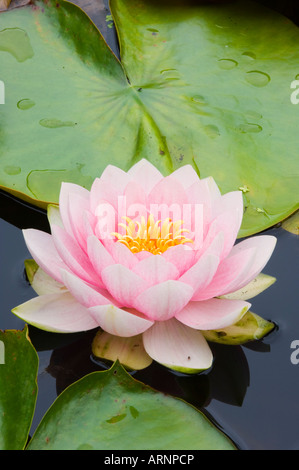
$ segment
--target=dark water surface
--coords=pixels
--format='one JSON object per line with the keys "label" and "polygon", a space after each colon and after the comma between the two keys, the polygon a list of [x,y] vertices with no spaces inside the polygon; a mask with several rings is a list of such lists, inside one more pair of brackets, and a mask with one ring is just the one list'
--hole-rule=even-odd
{"label": "dark water surface", "polygon": [[[299,339],[298,281],[299,277],[299,237],[291,234],[280,228],[274,228],[266,232],[277,237],[278,243],[273,255],[263,272],[277,278],[277,282],[267,290],[252,300],[252,311],[276,324],[276,330],[262,340],[243,346],[213,346],[215,360],[211,371],[197,376],[186,376],[174,374],[156,363],[143,371],[135,373],[134,377],[155,388],[181,398],[201,409],[242,449],[259,450],[299,449],[299,365],[291,363],[291,342]],[[36,228],[48,231],[47,217],[44,212],[23,203],[0,191],[0,296],[1,300],[0,329],[23,329],[25,323],[11,313],[11,309],[36,295],[24,275],[24,260],[31,257],[23,241],[22,228]],[[89,372],[102,369],[90,359],[90,343],[94,333],[66,335],[50,334],[29,326],[30,337],[39,355],[40,362],[38,380],[39,393],[31,433],[35,430],[38,424],[59,393],[66,387]],[[92,19],[100,28],[112,48],[117,54],[117,42],[113,28],[107,28],[106,16],[109,12],[107,1],[100,2],[102,6],[100,12],[94,8],[94,2],[85,0],[85,5],[90,4]],[[79,0],[73,3],[83,3]]]}
{"label": "dark water surface", "polygon": [[[213,346],[215,358],[211,372],[195,376],[178,375],[156,364],[134,374],[135,378],[159,390],[181,398],[201,409],[227,433],[240,449],[299,449],[299,365],[291,363],[291,342],[299,338],[298,283],[299,275],[299,237],[291,234],[279,227],[266,232],[277,236],[278,242],[273,255],[263,272],[277,277],[276,283],[252,300],[252,311],[276,324],[277,328],[264,339],[245,346],[233,346],[217,345]],[[48,231],[48,222],[44,212],[23,204],[4,193],[0,193],[0,258],[1,262],[0,277],[0,296],[1,300],[0,329],[23,329],[25,323],[10,312],[12,308],[36,295],[28,283],[24,271],[24,260],[31,257],[25,245],[21,229],[31,227]],[[32,427],[32,433],[49,407],[64,388],[88,373],[102,368],[90,359],[90,345],[94,332],[66,335],[47,333],[30,326],[29,333],[40,359],[38,382],[39,390],[36,411]]]}

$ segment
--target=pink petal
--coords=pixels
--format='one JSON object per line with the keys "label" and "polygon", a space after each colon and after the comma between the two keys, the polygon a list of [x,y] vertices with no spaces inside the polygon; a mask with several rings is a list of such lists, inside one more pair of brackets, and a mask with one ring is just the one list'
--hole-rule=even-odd
{"label": "pink petal", "polygon": [[161,256],[167,261],[173,264],[178,270],[180,274],[182,274],[193,265],[195,257],[195,253],[193,249],[191,244],[185,245],[180,245],[174,246],[167,249]]}
{"label": "pink petal", "polygon": [[212,215],[213,219],[224,213],[228,212],[234,214],[236,218],[236,224],[240,226],[242,221],[243,213],[244,210],[243,205],[243,196],[241,191],[233,191],[223,195],[214,202],[212,210]]}
{"label": "pink petal", "polygon": [[[126,217],[130,218],[134,222],[140,222],[141,218],[144,217],[146,221],[149,215],[149,211],[146,205],[137,202],[129,204],[130,203],[125,203],[125,199],[122,208],[118,211],[117,218],[116,230],[123,235],[127,233],[123,227],[119,225],[120,223],[124,224],[126,223],[125,219]],[[137,228],[137,225],[134,226]]]}
{"label": "pink petal", "polygon": [[95,234],[95,230],[96,222],[97,222],[96,217],[92,213],[88,211],[84,211],[82,215],[82,222],[81,229],[82,239],[83,237],[86,243],[85,247],[85,251],[87,251],[87,241],[89,237],[94,235]]}
{"label": "pink petal", "polygon": [[76,301],[69,292],[61,294],[49,294],[36,297],[26,302],[12,310],[13,313],[26,322],[40,329],[53,332],[68,333],[90,330],[98,326],[87,309]]}
{"label": "pink petal", "polygon": [[105,201],[109,202],[116,209],[118,205],[118,198],[123,194],[126,187],[128,183],[132,180],[131,176],[122,170],[112,165],[108,165],[103,172],[100,178],[96,178],[91,188],[90,193],[90,208],[93,213],[96,209],[100,202]]}
{"label": "pink petal", "polygon": [[194,256],[194,265],[204,256],[209,255],[207,254],[216,256],[219,260],[220,263],[222,252],[223,252],[224,242],[224,233],[222,232],[218,232],[213,239],[209,240],[207,244],[207,240],[201,248],[195,251]]}
{"label": "pink petal", "polygon": [[163,179],[163,175],[157,170],[157,168],[148,161],[143,159],[129,169],[128,173],[132,178],[133,180],[142,186],[146,194],[149,194],[152,189],[157,183]]}
{"label": "pink petal", "polygon": [[142,215],[145,215],[147,202],[147,195],[144,189],[140,183],[136,181],[133,181],[128,183],[124,191],[125,212],[122,211],[123,215],[128,215],[128,217],[133,218],[136,211],[140,211],[142,208]]}
{"label": "pink petal", "polygon": [[68,268],[67,270],[72,272],[86,281],[97,285],[99,281],[98,277],[95,272],[89,260],[88,256],[84,253],[80,247],[72,237],[64,230],[57,226],[53,225],[51,228],[52,232],[53,241],[59,255],[62,259]]}
{"label": "pink petal", "polygon": [[142,261],[142,260],[147,258],[153,256],[151,252],[146,251],[142,251],[134,254],[138,261]]}
{"label": "pink petal", "polygon": [[23,231],[25,242],[29,251],[36,262],[45,272],[55,280],[60,283],[62,282],[60,271],[61,268],[68,269],[66,265],[62,260],[57,251],[53,242],[52,236],[48,233],[33,229],[27,229]]}
{"label": "pink petal", "polygon": [[222,253],[220,253],[220,258],[223,259],[229,254],[236,240],[240,227],[241,219],[231,212],[227,212],[221,214],[215,219],[211,223],[207,234],[204,240],[202,251],[205,251],[219,233],[222,232],[223,240],[223,246]]}
{"label": "pink petal", "polygon": [[201,180],[207,187],[210,194],[210,198],[212,202],[215,202],[221,195],[221,193],[218,186],[215,181],[213,177],[208,177]]}
{"label": "pink petal", "polygon": [[173,319],[163,322],[157,322],[149,329],[143,333],[143,339],[144,347],[147,352],[155,361],[164,365],[170,368],[184,372],[195,373],[209,368],[212,364],[213,358],[212,353],[206,341],[200,331],[190,328]]}
{"label": "pink petal", "polygon": [[62,271],[62,277],[64,284],[68,289],[76,300],[82,305],[88,308],[99,305],[106,305],[114,303],[111,298],[108,292],[102,289],[97,289],[94,287],[89,285],[85,282],[76,276],[66,271]]}
{"label": "pink petal", "polygon": [[186,192],[191,203],[201,203],[211,209],[214,203],[221,197],[221,193],[215,181],[211,176],[207,178],[203,178],[198,181],[194,181],[193,184],[186,189]]}
{"label": "pink petal", "polygon": [[95,216],[96,220],[94,231],[95,236],[102,242],[105,247],[109,250],[113,247],[116,239],[115,238],[114,232],[119,232],[118,223],[118,215],[116,211],[113,206],[107,203],[103,204],[102,203],[98,205]]}
{"label": "pink petal", "polygon": [[219,257],[211,253],[211,254],[207,253],[202,256],[196,264],[195,264],[181,276],[179,280],[191,286],[196,293],[200,289],[204,289],[212,280],[216,272],[219,265]]}
{"label": "pink petal", "polygon": [[59,209],[61,217],[65,229],[71,236],[72,232],[72,225],[70,219],[69,204],[69,200],[70,194],[76,194],[81,198],[87,201],[89,200],[89,191],[81,186],[71,183],[67,183],[63,182],[61,186],[59,198]]}
{"label": "pink petal", "polygon": [[177,279],[179,276],[179,272],[175,266],[171,263],[167,262],[161,255],[152,255],[137,263],[133,269],[133,271],[141,277],[147,282],[148,286],[150,286],[172,279]]}
{"label": "pink petal", "polygon": [[173,280],[169,280],[153,286],[145,290],[139,295],[137,297],[133,304],[136,309],[146,315],[149,319],[159,321],[164,321],[169,319],[176,315],[189,301],[193,294],[193,289],[188,285],[178,281]]}
{"label": "pink petal", "polygon": [[111,245],[110,252],[114,260],[115,265],[116,264],[121,264],[125,266],[130,269],[132,269],[138,262],[138,260],[134,254],[128,248],[128,247],[121,243],[117,242],[115,242],[115,243]]}
{"label": "pink petal", "polygon": [[72,232],[71,234],[75,239],[83,250],[86,251],[86,227],[85,222],[87,217],[89,217],[85,214],[89,212],[89,199],[84,198],[77,194],[69,193],[69,220]]}
{"label": "pink petal", "polygon": [[225,240],[225,236],[224,232],[220,231],[212,238],[214,239],[209,240],[209,243],[205,244],[204,245],[200,251],[199,249],[200,256],[202,256],[202,254],[207,254],[207,253],[216,255],[217,256],[221,259],[223,253]]}
{"label": "pink petal", "polygon": [[115,264],[107,267],[102,270],[102,279],[107,290],[109,291],[113,298],[117,300],[122,306],[127,307],[132,307],[134,300],[147,286],[146,282],[139,276],[124,266],[119,264]]}
{"label": "pink petal", "polygon": [[208,330],[224,328],[237,322],[247,311],[251,305],[247,302],[239,300],[230,300],[213,298],[205,301],[191,302],[176,315],[177,320],[192,328],[203,330]]}
{"label": "pink petal", "polygon": [[255,248],[250,248],[241,253],[237,253],[225,259],[221,262],[217,271],[212,281],[206,288],[196,291],[192,299],[194,301],[205,300],[222,295],[222,293],[233,290],[238,290],[234,287],[241,283],[247,278],[253,264],[256,252]]}
{"label": "pink petal", "polygon": [[105,331],[116,336],[127,337],[135,336],[143,332],[152,326],[153,323],[147,319],[141,317],[138,312],[134,312],[134,310],[127,311],[116,307],[112,305],[106,306],[98,306],[89,308],[90,315],[93,317],[95,322]]}
{"label": "pink petal", "polygon": [[[171,176],[167,176],[157,184],[151,191],[149,195],[150,206],[150,212],[155,216],[156,220],[160,219],[164,219],[168,217],[172,218],[174,220],[178,220],[182,219],[182,205],[189,203],[184,188],[176,179]],[[169,208],[174,207],[178,213],[171,217],[171,214],[163,214],[161,218],[158,214],[160,209],[159,206],[160,204],[163,209],[165,205]]]}
{"label": "pink petal", "polygon": [[208,229],[213,217],[212,214],[212,209],[216,201],[221,200],[221,194],[217,185],[212,177],[208,177],[210,178],[205,178],[193,183],[193,185],[186,189],[186,193],[188,198],[189,203],[194,206],[197,204],[201,204],[203,208],[202,210],[203,226],[203,237],[205,237],[207,233]]}
{"label": "pink petal", "polygon": [[102,270],[108,266],[115,264],[115,262],[112,256],[98,239],[96,236],[90,236],[87,241],[87,250],[90,262],[91,262],[94,269],[98,276],[101,278]]}
{"label": "pink petal", "polygon": [[268,235],[261,235],[259,236],[252,237],[242,241],[235,245],[231,251],[230,256],[228,260],[235,255],[240,255],[240,256],[248,250],[253,249],[255,250],[255,254],[252,262],[251,267],[246,276],[239,280],[232,286],[227,287],[223,293],[224,294],[237,290],[248,284],[252,280],[261,272],[269,260],[274,250],[277,241],[276,237]]}
{"label": "pink petal", "polygon": [[199,182],[199,177],[197,173],[191,165],[184,165],[173,172],[171,173],[171,177],[175,178],[181,184],[182,184],[185,189],[187,189],[195,183]]}
{"label": "pink petal", "polygon": [[[242,222],[244,209],[243,206],[243,197],[241,191],[235,191],[226,194],[217,200],[213,207],[213,215],[215,219],[218,223],[221,228],[221,231],[223,231],[223,226],[227,228],[227,222],[229,225],[231,230],[224,230],[226,236],[224,248],[222,255],[222,259],[223,258],[228,255],[231,249],[234,244],[239,232]],[[225,225],[224,218],[225,214],[227,215],[226,223]]]}

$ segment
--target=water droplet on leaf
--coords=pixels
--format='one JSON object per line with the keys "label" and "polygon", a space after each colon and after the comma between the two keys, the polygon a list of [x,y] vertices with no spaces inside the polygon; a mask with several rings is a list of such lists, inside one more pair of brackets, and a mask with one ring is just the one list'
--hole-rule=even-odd
{"label": "water droplet on leaf", "polygon": [[17,107],[22,110],[27,110],[35,106],[35,102],[33,100],[29,99],[22,99],[17,103]]}
{"label": "water droplet on leaf", "polygon": [[54,128],[69,127],[73,127],[77,124],[75,122],[71,121],[63,121],[56,119],[50,119],[47,118],[40,120],[39,123],[41,126],[48,128]]}
{"label": "water droplet on leaf", "polygon": [[241,124],[238,128],[238,130],[242,133],[258,133],[262,131],[264,129],[260,125],[252,123],[244,123],[246,124]]}
{"label": "water droplet on leaf", "polygon": [[247,72],[246,77],[246,81],[254,86],[259,87],[263,87],[267,85],[270,81],[271,79],[269,75],[263,72],[253,70],[255,71],[251,71]]}
{"label": "water droplet on leaf", "polygon": [[19,62],[23,62],[33,57],[34,56],[34,52],[32,47],[30,41],[28,34],[23,30],[19,28],[8,28],[0,31],[0,51],[8,52]]}
{"label": "water droplet on leaf", "polygon": [[94,448],[91,444],[85,443],[81,444],[77,447],[77,450],[93,450]]}
{"label": "water droplet on leaf", "polygon": [[191,100],[196,103],[202,105],[206,105],[207,103],[205,98],[201,95],[196,95],[192,97]]}
{"label": "water droplet on leaf", "polygon": [[118,415],[114,416],[108,420],[106,420],[107,423],[112,424],[116,423],[122,420],[127,416],[126,413],[125,413]]}
{"label": "water droplet on leaf", "polygon": [[204,127],[206,133],[209,137],[214,139],[220,135],[220,132],[218,127],[214,125],[206,125],[205,128]]}
{"label": "water droplet on leaf", "polygon": [[94,179],[94,177],[83,175],[81,171],[83,167],[78,164],[77,169],[69,170],[32,170],[27,177],[27,186],[30,192],[38,199],[45,197],[47,201],[57,202],[62,182],[73,182],[89,189]]}
{"label": "water droplet on leaf", "polygon": [[253,121],[262,119],[263,116],[259,113],[254,111],[249,110],[245,112],[244,117],[245,117],[247,121]]}
{"label": "water droplet on leaf", "polygon": [[230,70],[238,66],[238,62],[232,59],[221,59],[218,61],[220,68],[227,70]]}
{"label": "water droplet on leaf", "polygon": [[244,52],[243,51],[242,55],[247,58],[251,60],[255,60],[256,58],[256,57],[255,53],[248,51]]}
{"label": "water droplet on leaf", "polygon": [[167,80],[177,80],[181,77],[180,76],[177,70],[173,68],[168,68],[170,69],[165,69],[160,71],[160,74],[162,74],[164,79]]}
{"label": "water droplet on leaf", "polygon": [[139,416],[139,412],[135,407],[131,406],[130,407],[130,412],[133,418],[135,419]]}
{"label": "water droplet on leaf", "polygon": [[20,173],[21,173],[21,168],[17,166],[10,165],[5,167],[4,166],[4,170],[6,174],[11,175],[16,175]]}

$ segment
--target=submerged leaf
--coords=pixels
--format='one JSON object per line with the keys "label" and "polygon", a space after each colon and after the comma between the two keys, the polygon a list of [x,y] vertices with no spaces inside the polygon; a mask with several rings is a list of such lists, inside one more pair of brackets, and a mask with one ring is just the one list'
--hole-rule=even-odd
{"label": "submerged leaf", "polygon": [[202,331],[205,338],[209,341],[223,344],[236,345],[244,344],[250,341],[261,339],[275,328],[274,324],[249,311],[242,317],[242,319],[234,325],[218,330],[214,330]]}
{"label": "submerged leaf", "polygon": [[145,350],[143,344],[142,335],[125,338],[112,335],[103,331],[99,330],[94,339],[92,345],[92,351],[95,357],[98,358],[110,361],[113,363],[117,360],[125,367],[132,370],[140,370],[149,366],[152,362],[152,360]]}
{"label": "submerged leaf", "polygon": [[48,411],[37,429],[28,446],[28,450],[73,450],[77,449],[110,450],[146,450],[153,449],[157,450],[188,449],[214,449],[233,450],[234,446],[227,437],[215,428],[204,415],[191,406],[180,400],[155,391],[142,383],[133,379],[117,362],[109,371],[91,373],[69,387],[60,395]]}
{"label": "submerged leaf", "polygon": [[296,213],[282,222],[282,228],[287,231],[296,235],[299,235],[299,211],[296,212]]}
{"label": "submerged leaf", "polygon": [[258,295],[272,285],[277,279],[269,275],[263,274],[265,273],[261,273],[248,284],[242,288],[232,293],[221,296],[219,298],[234,299],[247,300],[252,298]]}
{"label": "submerged leaf", "polygon": [[110,163],[126,170],[142,158],[147,158],[166,175],[183,164],[190,164],[204,177],[213,176],[223,193],[241,188],[244,197],[245,213],[240,237],[256,233],[281,221],[298,209],[297,108],[290,101],[290,83],[298,75],[299,51],[293,46],[299,42],[299,30],[294,24],[275,12],[253,2],[231,2],[218,5],[205,2],[164,1],[162,5],[148,0],[111,0],[111,12],[118,33],[121,50],[121,62],[115,57],[90,19],[77,6],[62,0],[49,0],[2,13],[0,17],[1,80],[5,83],[6,105],[1,107],[0,132],[1,148],[0,187],[39,206],[57,202],[61,181],[72,181],[89,188],[93,180]]}

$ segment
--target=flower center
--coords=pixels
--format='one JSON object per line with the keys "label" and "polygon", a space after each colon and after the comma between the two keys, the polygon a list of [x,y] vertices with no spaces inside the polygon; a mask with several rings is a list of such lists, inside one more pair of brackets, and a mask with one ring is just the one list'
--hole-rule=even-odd
{"label": "flower center", "polygon": [[144,217],[141,217],[141,222],[133,221],[128,217],[122,217],[127,222],[118,224],[125,229],[126,233],[124,236],[117,232],[111,233],[118,239],[117,242],[121,243],[128,247],[132,253],[137,253],[143,251],[147,251],[153,254],[160,254],[165,252],[169,247],[187,243],[193,243],[193,240],[184,236],[183,233],[189,231],[183,228],[183,221],[181,220],[173,222],[168,218],[161,223],[161,220],[155,221],[154,217],[151,214],[146,221]]}

